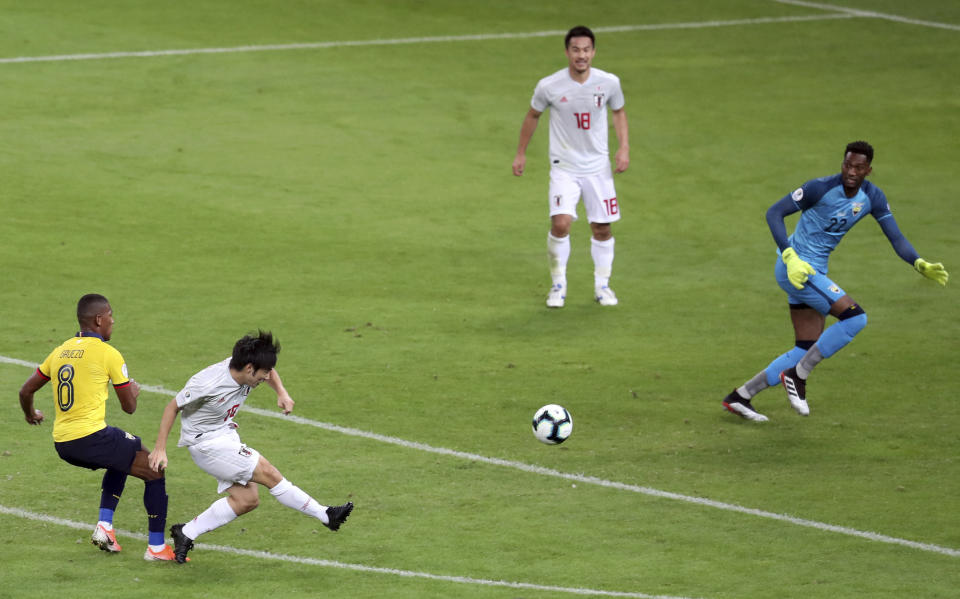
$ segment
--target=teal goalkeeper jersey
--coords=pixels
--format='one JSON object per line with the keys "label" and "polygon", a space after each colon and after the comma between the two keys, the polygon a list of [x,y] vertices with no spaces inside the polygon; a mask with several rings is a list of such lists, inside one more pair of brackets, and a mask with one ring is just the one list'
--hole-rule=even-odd
{"label": "teal goalkeeper jersey", "polygon": [[878,222],[892,216],[886,197],[882,190],[868,181],[864,181],[854,198],[845,197],[841,173],[805,182],[803,186],[792,192],[791,197],[802,213],[789,242],[800,258],[808,262],[821,273],[828,273],[828,257],[849,230],[867,214],[871,214]]}

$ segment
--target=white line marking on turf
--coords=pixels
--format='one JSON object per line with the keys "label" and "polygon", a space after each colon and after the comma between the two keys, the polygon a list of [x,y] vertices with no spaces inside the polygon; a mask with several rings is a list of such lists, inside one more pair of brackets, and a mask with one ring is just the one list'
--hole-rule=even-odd
{"label": "white line marking on turf", "polygon": [[949,30],[960,31],[960,25],[915,19],[898,15],[877,12],[834,5],[825,3],[813,2],[802,0],[774,0],[778,3],[833,11],[845,14],[854,17],[876,18],[895,22]]}
{"label": "white line marking on turf", "polygon": [[[960,550],[933,544],[908,540],[872,532],[805,519],[713,500],[706,498],[686,495],[579,474],[566,473],[545,467],[438,447],[352,428],[312,420],[294,415],[285,416],[281,413],[244,405],[243,411],[266,417],[289,421],[351,436],[359,437],[421,451],[519,470],[530,473],[559,478],[572,481],[678,501],[780,521],[814,529],[857,537],[872,541],[903,546],[954,557],[960,557]],[[161,387],[140,384],[142,390],[175,397],[176,392]],[[36,364],[0,355],[0,361],[36,368]]]}
{"label": "white line marking on turf", "polygon": [[[637,592],[612,591],[573,587],[565,587],[530,583],[483,579],[460,576],[441,575],[407,570],[369,566],[315,558],[301,557],[256,550],[251,550],[216,544],[196,543],[195,548],[269,560],[342,569],[367,573],[383,574],[411,578],[419,578],[434,581],[484,586],[501,587],[589,596],[600,596],[645,599],[691,599],[677,596],[653,595]],[[51,523],[79,530],[87,531],[91,529],[91,525],[57,517],[25,510],[0,504],[0,513],[11,515],[31,520]],[[146,535],[116,528],[116,535],[146,541]]]}
{"label": "white line marking on turf", "polygon": [[[436,36],[388,39],[297,43],[224,47],[110,52],[0,58],[0,64],[40,62],[55,62],[131,58],[146,58],[172,56],[277,51],[324,49],[328,48],[462,42],[561,36],[565,34],[565,30],[450,36]],[[596,27],[592,30],[598,33],[669,30],[812,21],[851,18],[857,15],[837,13],[803,16],[769,17],[716,21]]]}

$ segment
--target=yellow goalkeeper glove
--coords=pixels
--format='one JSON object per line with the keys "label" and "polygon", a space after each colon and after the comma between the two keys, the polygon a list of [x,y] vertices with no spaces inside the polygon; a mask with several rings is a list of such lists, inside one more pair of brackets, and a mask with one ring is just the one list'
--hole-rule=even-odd
{"label": "yellow goalkeeper glove", "polygon": [[787,275],[790,282],[796,289],[803,289],[805,283],[810,275],[816,274],[815,270],[811,265],[800,258],[792,247],[789,247],[782,252],[782,258],[787,270]]}
{"label": "yellow goalkeeper glove", "polygon": [[942,263],[931,263],[926,261],[919,257],[914,263],[914,267],[919,273],[925,277],[935,281],[943,286],[947,283],[949,276]]}

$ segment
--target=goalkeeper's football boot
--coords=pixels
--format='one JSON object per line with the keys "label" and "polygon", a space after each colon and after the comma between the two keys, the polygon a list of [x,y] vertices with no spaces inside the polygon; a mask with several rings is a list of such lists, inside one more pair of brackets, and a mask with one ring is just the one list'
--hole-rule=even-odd
{"label": "goalkeeper's football boot", "polygon": [[546,306],[549,308],[560,308],[564,306],[565,300],[565,287],[558,283],[552,286],[548,294],[546,301]]}
{"label": "goalkeeper's football boot", "polygon": [[725,409],[747,420],[758,422],[765,422],[769,420],[768,417],[756,411],[752,406],[750,401],[741,397],[735,389],[722,402]]}
{"label": "goalkeeper's football boot", "polygon": [[[144,555],[144,560],[149,561],[177,561],[174,551],[169,545],[164,545],[163,549],[159,552],[155,552],[148,546]],[[187,557],[185,561],[191,561]]]}
{"label": "goalkeeper's football boot", "polygon": [[194,547],[193,540],[186,536],[182,531],[184,523],[171,525],[170,531],[174,544],[174,558],[177,563],[184,563],[189,560],[186,553]]}
{"label": "goalkeeper's football boot", "polygon": [[326,514],[328,518],[328,522],[324,525],[332,531],[337,531],[350,514],[354,506],[353,502],[346,502],[348,503],[338,506],[331,506],[326,509]]}
{"label": "goalkeeper's football boot", "polygon": [[780,377],[781,382],[787,394],[788,400],[797,413],[803,416],[809,415],[810,411],[805,396],[805,379],[800,378],[797,373],[796,368],[793,367],[785,371],[781,372]]}
{"label": "goalkeeper's football boot", "polygon": [[614,306],[618,304],[618,300],[612,289],[607,286],[595,287],[595,300],[602,306]]}
{"label": "goalkeeper's football boot", "polygon": [[113,529],[108,530],[98,523],[96,528],[92,535],[91,540],[92,544],[107,552],[121,552],[121,547],[116,540],[115,533]]}

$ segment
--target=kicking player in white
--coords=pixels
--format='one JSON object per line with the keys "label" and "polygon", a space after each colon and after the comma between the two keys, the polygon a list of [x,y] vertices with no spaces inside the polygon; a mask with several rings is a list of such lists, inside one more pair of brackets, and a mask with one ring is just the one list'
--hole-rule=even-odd
{"label": "kicking player in white", "polygon": [[197,536],[229,523],[238,516],[255,509],[259,503],[259,484],[267,487],[272,495],[284,505],[316,518],[331,530],[336,531],[352,511],[353,503],[330,507],[322,505],[289,481],[257,451],[243,444],[236,431],[238,425],[232,420],[252,389],[264,381],[277,393],[278,405],[286,415],[292,411],[294,404],[274,367],[280,347],[270,332],[259,331],[257,336],[248,335],[236,342],[231,357],[210,366],[193,376],[164,410],[154,450],[149,454],[149,466],[158,473],[167,467],[166,442],[178,412],[182,412],[179,446],[187,446],[196,465],[218,480],[218,493],[228,492],[228,497],[220,499],[187,524],[174,524],[170,530],[174,543],[174,556],[177,563],[183,563]]}
{"label": "kicking player in white", "polygon": [[595,300],[605,306],[617,305],[618,301],[609,284],[614,256],[614,240],[610,225],[621,218],[609,160],[607,108],[611,109],[613,125],[619,144],[615,157],[615,173],[625,172],[629,165],[628,129],[624,97],[618,76],[590,67],[595,51],[595,36],[588,27],[576,26],[566,34],[565,42],[568,67],[540,80],[536,87],[527,113],[521,127],[517,151],[512,167],[514,175],[521,176],[525,170],[527,148],[537,126],[540,116],[547,108],[551,108],[549,152],[551,164],[549,192],[551,226],[547,242],[552,284],[546,303],[547,307],[558,308],[564,305],[567,285],[566,268],[570,253],[569,231],[572,222],[577,219],[576,208],[581,196],[592,232],[591,253],[595,267]]}

